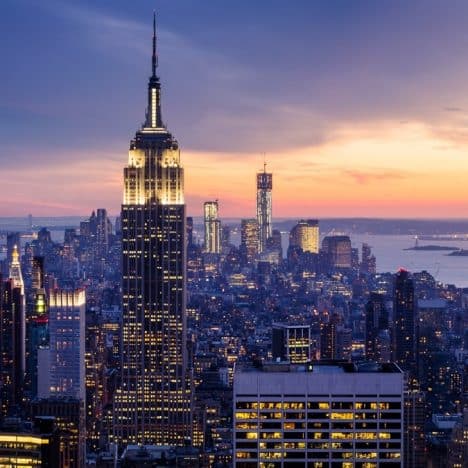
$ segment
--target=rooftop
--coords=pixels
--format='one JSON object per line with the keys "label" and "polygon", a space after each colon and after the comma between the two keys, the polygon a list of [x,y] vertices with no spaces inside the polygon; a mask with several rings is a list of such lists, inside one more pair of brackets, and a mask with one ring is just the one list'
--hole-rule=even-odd
{"label": "rooftop", "polygon": [[254,365],[250,363],[237,363],[236,368],[236,372],[257,372],[280,373],[304,373],[327,374],[371,373],[402,373],[402,370],[394,363],[378,363],[370,361],[365,361],[356,363],[352,363],[345,361],[338,361],[328,360],[326,361],[320,361],[303,364],[292,364],[288,362],[266,362],[261,365]]}

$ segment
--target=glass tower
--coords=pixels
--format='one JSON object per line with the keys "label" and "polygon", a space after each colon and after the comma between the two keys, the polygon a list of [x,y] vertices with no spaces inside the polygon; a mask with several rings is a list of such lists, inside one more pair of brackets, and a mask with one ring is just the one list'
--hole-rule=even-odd
{"label": "glass tower", "polygon": [[268,239],[272,236],[272,173],[266,173],[266,164],[265,163],[263,172],[257,173],[257,219],[259,231],[259,252],[263,252],[266,248]]}
{"label": "glass tower", "polygon": [[210,253],[220,253],[221,249],[220,237],[221,225],[220,221],[218,218],[218,201],[208,201],[204,203],[204,227],[205,241],[204,246],[205,252]]}
{"label": "glass tower", "polygon": [[161,86],[157,71],[155,20],[153,20],[153,43],[152,72],[148,86],[148,104],[145,123],[130,144],[128,164],[124,171],[124,197],[121,212],[122,244],[122,305],[123,309],[122,340],[121,385],[114,397],[114,438],[120,445],[130,444],[183,445],[185,440],[191,436],[191,380],[187,357],[186,334],[186,259],[185,232],[186,226],[183,177],[178,144],[163,124],[161,113]]}

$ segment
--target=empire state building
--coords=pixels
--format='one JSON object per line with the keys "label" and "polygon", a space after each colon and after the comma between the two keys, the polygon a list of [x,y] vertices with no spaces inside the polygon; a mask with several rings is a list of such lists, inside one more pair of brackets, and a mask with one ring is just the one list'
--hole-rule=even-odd
{"label": "empire state building", "polygon": [[163,124],[161,112],[161,84],[157,75],[156,32],[154,17],[153,32],[152,73],[148,85],[148,100],[145,123],[130,143],[128,163],[124,170],[124,194],[121,212],[122,232],[122,345],[121,384],[114,397],[114,438],[121,446],[130,443],[168,445],[182,445],[191,434],[191,377],[187,360],[186,331],[186,286],[185,207],[182,170],[178,143]]}

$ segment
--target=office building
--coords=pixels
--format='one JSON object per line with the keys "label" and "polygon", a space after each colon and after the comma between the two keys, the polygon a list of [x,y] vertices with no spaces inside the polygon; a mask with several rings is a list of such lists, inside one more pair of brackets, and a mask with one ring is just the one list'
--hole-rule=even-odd
{"label": "office building", "polygon": [[204,203],[204,252],[218,254],[221,252],[221,224],[218,218],[218,201],[208,201]]}
{"label": "office building", "polygon": [[460,416],[452,432],[449,448],[449,453],[448,466],[454,468],[465,468],[468,458],[468,409],[464,409],[463,413]]}
{"label": "office building", "polygon": [[249,219],[241,219],[241,241],[240,250],[242,259],[245,264],[252,264],[255,260],[259,252],[259,228],[257,220],[253,218]]}
{"label": "office building", "polygon": [[65,397],[55,396],[50,398],[36,399],[31,402],[30,409],[31,415],[34,420],[48,420],[54,422],[55,432],[55,437],[58,441],[58,453],[54,456],[53,461],[58,465],[52,465],[62,468],[80,468],[84,467],[86,434],[84,420],[84,408],[83,403],[80,399]]}
{"label": "office building", "polygon": [[385,304],[385,296],[381,294],[371,293],[370,297],[366,305],[365,311],[366,315],[366,335],[365,350],[367,359],[382,362],[389,360],[386,343],[384,338],[388,333],[389,324],[388,313]]}
{"label": "office building", "polygon": [[425,424],[425,398],[424,393],[416,389],[406,388],[404,395],[404,422],[403,426],[404,446],[403,464],[404,468],[426,468],[426,449],[424,428]]}
{"label": "office building", "polygon": [[409,372],[412,377],[416,377],[418,368],[417,349],[417,313],[415,303],[414,282],[406,270],[401,269],[395,276],[394,291],[393,328],[392,334],[393,346],[393,360],[405,371]]}
{"label": "office building", "polygon": [[70,465],[63,465],[59,463],[60,459],[59,455],[60,445],[54,418],[34,418],[33,425],[28,431],[21,427],[20,420],[16,427],[0,430],[0,466],[12,468],[20,467],[24,468],[31,467],[63,468]]}
{"label": "office building", "polygon": [[360,267],[362,273],[367,274],[376,274],[376,257],[372,254],[371,247],[366,243],[362,243],[362,259]]}
{"label": "office building", "polygon": [[311,330],[309,325],[293,325],[282,323],[272,323],[272,357],[274,361],[287,361],[291,363],[305,363],[311,361]]}
{"label": "office building", "polygon": [[404,376],[400,369],[392,363],[358,366],[348,363],[292,365],[272,363],[257,367],[237,365],[234,376],[233,402],[234,410],[234,468],[271,467],[372,467],[401,468],[403,455],[403,404]]}
{"label": "office building", "polygon": [[130,144],[128,165],[124,170],[124,196],[121,214],[122,234],[122,346],[121,385],[114,395],[114,440],[122,447],[132,444],[183,445],[191,435],[191,377],[187,353],[186,320],[186,230],[183,174],[178,143],[164,125],[161,112],[161,84],[157,75],[156,36],[154,23],[152,71],[148,86],[148,102],[145,122]]}
{"label": "office building", "polygon": [[272,236],[267,240],[267,251],[270,251],[277,252],[280,261],[283,257],[282,240],[282,236],[280,231],[276,229],[275,228],[272,232]]}
{"label": "office building", "polygon": [[187,217],[186,220],[186,226],[187,244],[187,248],[191,248],[194,244],[193,233],[193,218],[191,217]]}
{"label": "office building", "polygon": [[38,356],[38,391],[39,398],[58,397],[65,397],[74,398],[84,401],[85,395],[85,293],[82,289],[73,291],[61,290],[50,291],[49,300],[49,348],[40,349]]}
{"label": "office building", "polygon": [[97,209],[96,218],[96,254],[97,258],[104,258],[108,254],[109,248],[109,236],[112,232],[112,228],[111,223],[107,215],[107,209],[101,208]]}
{"label": "office building", "polygon": [[259,243],[259,252],[263,252],[267,246],[267,241],[272,235],[272,173],[266,173],[266,165],[265,163],[263,172],[257,173],[257,198],[256,202],[257,210],[258,235]]}
{"label": "office building", "polygon": [[319,225],[318,220],[307,219],[309,220],[301,220],[291,229],[289,237],[289,245],[291,246],[300,248],[302,252],[319,253]]}
{"label": "office building", "polygon": [[352,265],[352,254],[351,241],[349,236],[339,235],[334,236],[326,236],[322,242],[322,249],[327,259],[328,265],[330,269],[349,269]]}
{"label": "office building", "polygon": [[0,391],[0,416],[6,416],[12,414],[18,414],[22,403],[24,383],[25,360],[24,309],[24,297],[20,287],[11,279],[4,281],[0,278],[0,378],[1,382]]}

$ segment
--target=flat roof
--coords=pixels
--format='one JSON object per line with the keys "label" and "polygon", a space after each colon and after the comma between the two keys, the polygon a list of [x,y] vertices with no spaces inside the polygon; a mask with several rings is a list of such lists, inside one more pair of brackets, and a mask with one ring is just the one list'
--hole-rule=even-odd
{"label": "flat roof", "polygon": [[288,362],[265,362],[261,365],[254,365],[251,363],[236,363],[236,372],[246,372],[289,373],[339,374],[360,373],[403,373],[398,365],[392,362],[386,363],[378,363],[371,361],[365,361],[354,363],[346,361],[331,361],[319,361],[302,364],[292,364]]}

